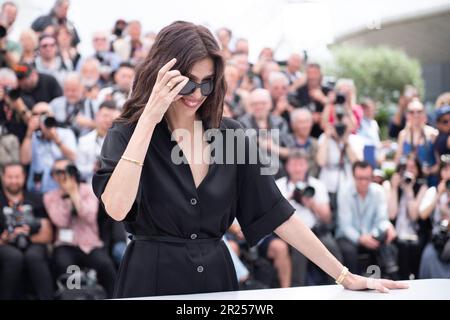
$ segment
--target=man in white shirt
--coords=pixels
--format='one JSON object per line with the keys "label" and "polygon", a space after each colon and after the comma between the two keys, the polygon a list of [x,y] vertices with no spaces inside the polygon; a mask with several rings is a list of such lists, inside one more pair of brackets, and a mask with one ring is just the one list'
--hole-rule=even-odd
{"label": "man in white shirt", "polygon": [[[309,175],[308,155],[304,150],[298,149],[291,149],[286,165],[287,177],[280,178],[276,182],[279,189],[285,198],[289,200],[292,206],[296,209],[296,213],[302,220],[319,238],[326,247],[340,260],[342,260],[339,248],[331,233],[332,227],[332,213],[331,213],[328,193],[325,185],[319,180]],[[314,278],[307,280],[308,260],[301,254],[292,250],[293,272],[292,280],[293,285],[317,284],[323,284],[332,283],[332,279],[328,277],[322,272],[318,272]]]}
{"label": "man in white shirt", "polygon": [[81,174],[81,176],[87,183],[91,183],[92,177],[96,168],[97,160],[100,154],[103,142],[108,129],[112,126],[114,119],[118,117],[120,113],[115,107],[114,101],[106,101],[101,104],[97,113],[95,116],[95,122],[96,128],[80,138],[77,153],[76,164]]}

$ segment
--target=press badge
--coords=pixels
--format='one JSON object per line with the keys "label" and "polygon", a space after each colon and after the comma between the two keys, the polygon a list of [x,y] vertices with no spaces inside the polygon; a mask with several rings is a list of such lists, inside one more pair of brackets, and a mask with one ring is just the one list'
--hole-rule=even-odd
{"label": "press badge", "polygon": [[74,239],[74,234],[72,229],[60,229],[59,234],[59,240],[62,242],[68,243],[72,243]]}

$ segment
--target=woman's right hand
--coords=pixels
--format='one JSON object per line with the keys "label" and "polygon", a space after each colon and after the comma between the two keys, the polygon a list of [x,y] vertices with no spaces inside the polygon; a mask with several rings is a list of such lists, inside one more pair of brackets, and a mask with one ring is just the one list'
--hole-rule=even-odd
{"label": "woman's right hand", "polygon": [[178,70],[170,70],[175,64],[177,60],[174,57],[159,70],[156,81],[144,110],[145,115],[153,119],[159,124],[170,105],[175,101],[181,97],[177,96],[178,94],[188,81],[189,77],[182,76]]}

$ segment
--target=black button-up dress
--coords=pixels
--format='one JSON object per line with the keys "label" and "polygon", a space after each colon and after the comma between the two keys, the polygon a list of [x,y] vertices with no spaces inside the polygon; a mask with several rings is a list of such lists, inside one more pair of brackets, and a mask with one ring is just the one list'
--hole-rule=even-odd
{"label": "black button-up dress", "polygon": [[[197,189],[188,163],[176,164],[170,159],[174,148],[181,150],[173,139],[164,118],[155,128],[144,163],[137,196],[131,210],[125,218],[125,226],[128,232],[135,236],[133,241],[129,244],[122,262],[116,282],[115,298],[212,292],[237,290],[238,286],[234,267],[228,250],[221,238],[236,217],[249,244],[254,245],[266,235],[270,233],[290,217],[294,209],[279,191],[272,176],[261,175],[261,163],[249,164],[247,157],[245,163],[235,161],[231,164],[221,164],[219,160],[210,165],[206,176]],[[100,161],[100,167],[93,179],[94,193],[100,198],[115,167],[122,156],[135,127],[116,123],[108,132],[103,145]],[[234,132],[243,132],[242,127],[237,121],[224,118],[216,132],[222,132],[223,160],[226,159],[227,141],[238,138],[226,134],[225,130],[230,128]],[[246,151],[251,146],[251,139],[245,138]],[[204,122],[205,130],[209,127]]]}

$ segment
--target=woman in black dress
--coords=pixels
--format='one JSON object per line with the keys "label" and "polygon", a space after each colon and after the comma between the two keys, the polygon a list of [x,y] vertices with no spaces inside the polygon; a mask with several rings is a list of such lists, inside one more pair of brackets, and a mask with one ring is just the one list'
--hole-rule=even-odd
{"label": "woman in black dress", "polygon": [[[304,254],[347,288],[356,290],[370,287],[382,291],[403,286],[389,280],[370,280],[350,273],[326,249],[308,228],[293,214],[294,210],[280,193],[271,175],[264,175],[264,165],[251,160],[250,153],[254,145],[244,134],[238,121],[222,118],[222,109],[225,92],[224,66],[219,47],[211,33],[204,27],[185,22],[174,22],[159,33],[147,58],[137,71],[130,98],[125,105],[121,116],[107,134],[101,154],[100,167],[93,179],[94,190],[108,214],[117,221],[124,221],[128,232],[133,235],[120,268],[115,293],[117,298],[238,290],[235,271],[227,248],[221,238],[236,216],[250,246],[254,245],[272,231]],[[240,144],[245,147],[243,159]],[[202,135],[207,131],[210,139]]]}

